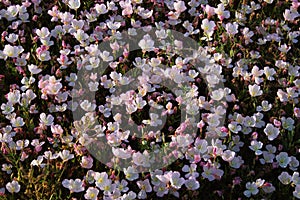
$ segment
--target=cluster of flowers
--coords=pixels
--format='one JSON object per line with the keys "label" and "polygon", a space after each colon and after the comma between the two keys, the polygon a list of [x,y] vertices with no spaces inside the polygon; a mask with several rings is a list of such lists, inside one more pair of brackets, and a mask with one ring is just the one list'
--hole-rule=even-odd
{"label": "cluster of flowers", "polygon": [[[21,4],[12,5],[9,1],[2,1],[0,13],[2,41],[0,45],[0,60],[13,75],[22,76],[21,80],[10,85],[5,96],[6,102],[1,103],[1,119],[3,123],[0,132],[2,175],[7,178],[0,181],[0,195],[7,196],[21,194],[32,195],[38,192],[26,185],[29,174],[34,178],[33,171],[56,176],[61,192],[46,195],[62,195],[58,199],[80,195],[86,199],[140,199],[172,195],[179,198],[183,188],[188,191],[188,199],[201,194],[203,182],[223,181],[232,182],[229,192],[216,188],[218,195],[230,195],[238,184],[241,188],[236,197],[260,195],[267,198],[277,191],[288,190],[293,187],[293,197],[300,199],[299,155],[299,123],[300,117],[299,96],[300,92],[299,59],[293,55],[299,53],[296,47],[300,31],[297,27],[300,2],[294,0],[285,2],[269,0],[253,1],[234,5],[225,0],[219,1],[193,0],[188,3],[180,0],[157,0],[146,2],[135,0],[90,1],[70,0],[57,1],[54,5],[45,3],[40,0],[27,0]],[[105,163],[110,169],[100,165],[96,155],[87,150],[99,144],[99,140],[108,144],[112,152],[112,158]],[[189,36],[202,46],[193,50],[190,56],[181,56]],[[133,39],[141,36],[139,30],[144,33],[137,43],[141,52],[131,52],[130,45],[123,37],[122,32]],[[154,169],[159,150],[165,148],[171,151],[158,157],[165,163],[164,168]],[[141,117],[150,106],[147,119],[140,119],[137,132],[133,131],[135,120],[124,115]],[[72,112],[84,112],[83,116],[71,123],[70,116]],[[183,37],[169,42],[172,37],[170,30],[181,32]],[[100,90],[100,103],[86,94]],[[281,5],[283,9],[279,15],[272,15],[274,4]],[[69,165],[80,173],[71,176],[64,171]],[[62,173],[50,173],[51,165],[63,169]],[[137,68],[141,73],[135,76],[125,72]],[[266,12],[277,18],[259,18]],[[279,175],[275,179],[267,173],[273,170]],[[164,84],[171,81],[174,87],[165,89]],[[178,119],[179,110],[184,110],[186,115]],[[118,167],[123,161],[131,164],[123,168]],[[101,72],[103,63],[107,63],[107,72]],[[179,160],[179,165],[173,166],[169,160]],[[101,42],[108,42],[108,47],[101,49]],[[123,105],[126,111],[116,112]],[[119,87],[131,89],[119,92]],[[280,190],[280,184],[290,186]],[[139,173],[146,167],[150,172]],[[203,84],[209,89],[203,91]],[[31,170],[25,175],[26,168]]]}

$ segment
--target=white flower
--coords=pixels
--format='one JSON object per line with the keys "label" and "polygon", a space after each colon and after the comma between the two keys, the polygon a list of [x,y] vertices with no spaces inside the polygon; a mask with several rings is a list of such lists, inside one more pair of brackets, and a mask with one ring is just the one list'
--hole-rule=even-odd
{"label": "white flower", "polygon": [[214,100],[219,101],[223,98],[225,94],[224,89],[220,88],[217,90],[212,91],[211,98]]}
{"label": "white flower", "polygon": [[234,133],[237,133],[242,130],[242,128],[238,123],[234,121],[235,122],[231,122],[228,126],[229,130]]}
{"label": "white flower", "polygon": [[276,156],[276,160],[278,163],[280,167],[285,168],[286,168],[289,163],[290,163],[291,159],[286,152],[280,152],[279,155]]}
{"label": "white flower", "polygon": [[99,4],[101,5],[97,4],[96,3],[95,8],[96,10],[99,15],[104,14],[108,12],[107,8],[105,4]]}
{"label": "white flower", "polygon": [[131,148],[124,149],[122,148],[114,148],[113,146],[112,151],[114,155],[115,156],[122,159],[127,159],[131,157],[132,150],[131,149]]}
{"label": "white flower", "polygon": [[80,42],[84,42],[83,41],[88,39],[88,35],[83,31],[84,30],[78,29],[76,33],[75,31],[73,34],[76,39]]}
{"label": "white flower", "polygon": [[110,56],[110,52],[106,51],[102,51],[104,52],[100,52],[100,56],[104,62],[109,62],[113,60],[113,56]]}
{"label": "white flower", "polygon": [[25,125],[23,118],[19,117],[15,118],[14,117],[11,121],[11,123],[13,127],[21,127]]}
{"label": "white flower", "polygon": [[262,95],[263,93],[263,91],[259,88],[261,87],[255,84],[254,85],[250,85],[248,86],[250,95],[253,97]]}
{"label": "white flower", "polygon": [[299,199],[300,199],[300,185],[296,185],[295,190],[294,192],[293,190],[293,196]]}
{"label": "white flower", "polygon": [[96,105],[97,104],[92,103],[87,100],[84,100],[84,101],[80,103],[80,107],[85,111],[87,112],[91,112],[95,111]]}
{"label": "white flower", "polygon": [[176,171],[172,173],[171,172],[170,180],[171,186],[176,189],[180,189],[182,185],[183,185],[185,181],[183,177],[182,179],[180,176],[180,173]]}
{"label": "white flower", "polygon": [[35,166],[37,166],[42,168],[47,164],[43,163],[41,162],[43,162],[43,158],[45,157],[42,156],[38,156],[38,158],[34,160],[33,159],[30,165]]}
{"label": "white flower", "polygon": [[109,180],[108,175],[106,172],[100,172],[102,173],[96,172],[94,176],[95,183],[97,187],[101,189],[102,188],[107,184],[108,180]]}
{"label": "white flower", "polygon": [[18,193],[20,190],[20,185],[17,181],[13,180],[13,181],[6,184],[6,189],[11,193]]}
{"label": "white flower", "polygon": [[197,167],[198,166],[194,163],[193,162],[190,166],[186,165],[184,165],[184,167],[182,169],[183,172],[188,172],[185,176],[186,178],[190,178],[191,177],[195,178],[199,177],[199,173],[196,171]]}
{"label": "white flower", "polygon": [[144,36],[142,40],[140,40],[138,44],[143,51],[153,51],[154,49],[154,41],[151,39],[150,34],[149,36],[148,34]]}
{"label": "white flower", "polygon": [[37,74],[41,72],[42,70],[43,69],[39,69],[38,66],[31,64],[29,65],[28,66],[28,70],[33,74]]}
{"label": "white flower", "polygon": [[98,189],[93,187],[89,187],[86,192],[84,196],[86,198],[84,199],[91,200],[96,200],[98,195],[99,191]]}
{"label": "white flower", "polygon": [[80,6],[81,5],[80,0],[68,0],[68,3],[67,4],[71,10],[72,9],[77,10]]}
{"label": "white flower", "polygon": [[292,176],[291,176],[286,172],[282,172],[278,177],[278,178],[282,184],[287,185],[291,182],[292,178]]}
{"label": "white flower", "polygon": [[146,191],[147,193],[152,192],[152,188],[150,184],[149,179],[147,179],[143,181],[137,181],[137,184],[140,189],[140,192],[138,194],[138,198],[141,199],[146,199],[147,197]]}
{"label": "white flower", "polygon": [[214,29],[216,26],[214,21],[209,21],[208,19],[204,19],[202,22],[201,27],[203,30],[206,35],[207,33],[208,38],[209,38],[213,35],[214,31]]}
{"label": "white flower", "polygon": [[6,171],[7,174],[11,174],[12,172],[11,167],[12,169],[12,165],[10,164],[5,164],[7,163],[3,164],[2,165],[2,171]]}
{"label": "white flower", "polygon": [[241,156],[237,156],[239,157],[234,157],[233,160],[232,159],[229,163],[231,167],[236,169],[240,168],[240,167],[244,162],[244,161]]}
{"label": "white flower", "polygon": [[42,27],[41,29],[38,29],[37,28],[36,33],[41,39],[45,39],[49,37],[50,33],[48,28],[46,27]]}
{"label": "white flower", "polygon": [[261,111],[267,112],[268,111],[272,108],[272,104],[269,104],[268,101],[264,100],[263,100],[261,104],[261,106],[257,106],[256,111],[260,112]]}
{"label": "white flower", "polygon": [[189,179],[185,181],[185,186],[186,186],[188,190],[193,190],[193,191],[198,189],[200,186],[199,182],[195,179],[195,178],[191,177]]}
{"label": "white flower", "polygon": [[265,0],[263,1],[269,4],[272,4],[273,2],[273,0]]}
{"label": "white flower", "polygon": [[185,5],[184,1],[178,1],[174,3],[174,9],[178,12],[180,13],[186,10],[187,9]]}
{"label": "white flower", "polygon": [[79,179],[74,179],[76,180],[70,179],[71,180],[64,179],[62,182],[62,184],[64,187],[69,189],[71,193],[75,192],[76,193],[84,191],[83,181]]}
{"label": "white flower", "polygon": [[291,131],[295,128],[294,124],[294,120],[290,117],[286,118],[287,117],[283,117],[281,118],[282,126],[283,128],[287,130]]}
{"label": "white flower", "polygon": [[58,153],[59,156],[64,162],[70,159],[73,159],[74,158],[74,154],[71,154],[69,150],[64,150]]}
{"label": "white flower", "polygon": [[249,198],[251,195],[255,195],[258,194],[259,191],[255,182],[249,183],[251,182],[247,182],[246,185],[247,190],[244,191],[244,195]]}
{"label": "white flower", "polygon": [[254,140],[252,141],[251,142],[251,146],[249,146],[250,149],[254,151],[255,151],[255,155],[261,155],[263,153],[260,149],[262,148],[263,144],[263,143],[259,141]]}
{"label": "white flower", "polygon": [[5,38],[8,42],[13,43],[17,41],[19,36],[19,35],[12,33],[5,37]]}
{"label": "white flower", "polygon": [[236,153],[235,152],[230,150],[227,150],[223,152],[222,155],[222,159],[225,161],[229,162],[233,160],[235,156]]}
{"label": "white flower", "polygon": [[41,113],[40,116],[40,123],[44,124],[42,125],[51,126],[54,122],[54,117],[50,114],[46,116],[46,115],[45,113]]}
{"label": "white flower", "polygon": [[135,153],[133,153],[132,158],[133,161],[137,166],[150,167],[150,160],[149,162],[150,156],[146,150],[143,153],[143,154],[139,152]]}
{"label": "white flower", "polygon": [[138,179],[139,175],[138,171],[133,167],[131,166],[127,167],[129,168],[124,168],[124,173],[127,180],[132,181]]}
{"label": "white flower", "polygon": [[268,123],[265,129],[264,128],[264,132],[267,136],[270,141],[274,140],[278,136],[280,131],[278,130],[280,129],[273,126],[275,125]]}
{"label": "white flower", "polygon": [[233,36],[238,33],[238,25],[235,21],[232,25],[232,23],[227,23],[225,27],[225,28],[227,32],[230,36]]}
{"label": "white flower", "polygon": [[11,46],[9,43],[7,46],[6,44],[3,50],[3,53],[7,56],[13,58],[19,57],[17,56],[24,51],[24,50],[22,46]]}
{"label": "white flower", "polygon": [[300,185],[300,181],[299,172],[294,172],[292,176],[292,180],[295,185]]}
{"label": "white flower", "polygon": [[139,6],[137,10],[138,10],[138,15],[142,17],[144,19],[150,18],[152,16],[153,12],[153,10],[149,10]]}

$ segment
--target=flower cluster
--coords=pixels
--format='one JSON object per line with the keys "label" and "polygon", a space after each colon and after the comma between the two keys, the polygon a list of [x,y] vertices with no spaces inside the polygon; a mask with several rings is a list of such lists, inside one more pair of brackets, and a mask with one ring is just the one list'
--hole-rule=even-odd
{"label": "flower cluster", "polygon": [[[300,1],[296,0],[281,1],[265,0],[254,1],[198,0],[185,1],[179,0],[154,0],[150,1],[132,0],[62,0],[50,2],[38,0],[12,1],[5,0],[0,2],[0,31],[1,35],[0,52],[0,161],[1,165],[0,196],[6,199],[20,198],[31,199],[144,199],[161,198],[168,199],[179,198],[232,199],[251,198],[266,199],[294,197],[300,199],[299,161],[300,157],[300,109],[299,99],[300,89],[300,69],[298,39],[300,35],[299,22]],[[79,119],[74,113],[81,113]],[[158,163],[164,163],[158,169]]]}

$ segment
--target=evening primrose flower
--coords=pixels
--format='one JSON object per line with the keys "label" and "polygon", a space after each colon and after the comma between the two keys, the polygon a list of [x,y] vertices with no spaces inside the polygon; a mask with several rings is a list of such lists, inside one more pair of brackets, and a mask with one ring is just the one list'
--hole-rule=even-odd
{"label": "evening primrose flower", "polygon": [[90,169],[93,165],[93,158],[90,156],[83,156],[80,165],[81,163],[81,167],[88,169]]}
{"label": "evening primrose flower", "polygon": [[54,122],[54,117],[50,114],[47,115],[47,117],[45,113],[41,113],[40,116],[40,123],[46,126],[51,126]]}
{"label": "evening primrose flower", "polygon": [[251,142],[251,146],[248,147],[255,152],[255,155],[261,155],[263,153],[260,149],[262,148],[263,144],[263,143],[259,141],[254,140],[252,141]]}
{"label": "evening primrose flower", "polygon": [[141,199],[145,199],[147,198],[147,194],[146,193],[152,192],[152,188],[150,184],[149,179],[147,179],[143,181],[137,181],[137,184],[140,189],[139,193],[138,194],[138,198]]}
{"label": "evening primrose flower", "polygon": [[8,42],[12,43],[12,44],[18,40],[19,35],[12,33],[5,37],[5,38]]}
{"label": "evening primrose flower", "polygon": [[37,166],[43,168],[47,165],[44,163],[42,163],[43,161],[44,156],[38,156],[38,158],[33,160],[32,161],[30,165],[33,166]]}
{"label": "evening primrose flower", "polygon": [[280,152],[276,157],[276,161],[277,161],[280,167],[285,168],[286,168],[289,163],[290,163],[291,159],[286,152]]}
{"label": "evening primrose flower", "polygon": [[287,117],[281,117],[281,123],[283,128],[289,131],[291,131],[295,128],[294,124],[294,120],[290,117],[286,118]]}
{"label": "evening primrose flower", "polygon": [[170,182],[172,187],[176,189],[180,189],[182,185],[183,185],[185,181],[183,177],[182,179],[180,176],[180,173],[176,171],[174,172],[172,172],[170,176]]}
{"label": "evening primrose flower", "polygon": [[184,172],[188,172],[185,176],[185,178],[189,178],[192,177],[196,178],[199,177],[199,173],[196,171],[197,167],[198,166],[194,163],[193,163],[191,164],[189,165],[191,166],[185,165],[183,166],[182,171]]}
{"label": "evening primrose flower", "polygon": [[195,190],[199,189],[200,185],[200,184],[194,177],[190,177],[190,178],[186,180],[184,184],[185,184],[186,188],[189,190],[195,191]]}
{"label": "evening primrose flower", "polygon": [[236,153],[235,152],[230,150],[227,150],[223,152],[222,155],[222,159],[225,161],[229,162],[233,160],[235,156]]}
{"label": "evening primrose flower", "polygon": [[154,191],[155,191],[157,196],[159,197],[163,197],[164,195],[168,194],[169,190],[167,187],[168,186],[164,183],[162,181],[159,185],[155,185],[154,187]]}
{"label": "evening primrose flower", "polygon": [[257,106],[256,111],[261,112],[261,111],[265,112],[269,111],[272,107],[272,104],[268,104],[270,103],[266,100],[263,100],[261,104],[261,106]]}
{"label": "evening primrose flower", "polygon": [[290,156],[291,160],[289,164],[289,168],[294,171],[296,171],[299,166],[299,162],[295,156],[291,156],[291,158]]}
{"label": "evening primrose flower", "polygon": [[230,167],[237,169],[239,169],[244,162],[244,161],[241,156],[236,156],[238,157],[234,157],[229,163]]}
{"label": "evening primrose flower", "polygon": [[263,91],[259,88],[261,87],[256,84],[252,85],[250,85],[248,86],[250,95],[253,97],[259,96],[263,94]]}
{"label": "evening primrose flower", "polygon": [[11,193],[18,193],[20,190],[20,185],[17,181],[13,180],[12,182],[8,182],[6,185],[6,189]]}
{"label": "evening primrose flower", "polygon": [[41,72],[43,70],[37,67],[39,66],[33,65],[35,64],[31,64],[27,66],[29,71],[33,74],[37,74]]}
{"label": "evening primrose flower", "polygon": [[274,127],[274,125],[270,123],[269,122],[264,130],[264,132],[267,136],[270,141],[274,140],[278,136],[280,131],[279,132],[279,128]]}
{"label": "evening primrose flower", "polygon": [[278,177],[278,178],[282,184],[287,185],[291,182],[292,178],[292,176],[287,173],[289,172],[282,172]]}
{"label": "evening primrose flower", "polygon": [[5,164],[7,163],[3,164],[2,165],[2,171],[4,171],[8,174],[11,174],[12,172],[12,170],[11,170],[13,166],[10,164]]}
{"label": "evening primrose flower", "polygon": [[69,189],[72,194],[73,192],[78,193],[84,191],[83,181],[79,179],[74,179],[76,180],[70,179],[71,180],[65,179],[62,181],[62,185],[66,188]]}
{"label": "evening primrose flower", "polygon": [[138,179],[139,175],[138,171],[133,167],[131,166],[127,167],[129,168],[124,168],[124,173],[127,180],[132,181]]}
{"label": "evening primrose flower", "polygon": [[16,109],[12,106],[14,105],[10,102],[5,103],[7,104],[3,103],[2,102],[1,109],[3,114],[6,115],[11,113]]}
{"label": "evening primrose flower", "polygon": [[67,5],[68,5],[70,9],[77,10],[80,6],[81,5],[80,0],[68,0]]}
{"label": "evening primrose flower", "polygon": [[245,196],[249,198],[251,195],[255,195],[258,194],[259,191],[257,186],[255,182],[249,183],[251,182],[247,182],[246,185],[247,191],[246,189],[243,193]]}
{"label": "evening primrose flower", "polygon": [[226,31],[229,35],[231,37],[237,34],[238,32],[238,25],[235,21],[234,23],[227,23],[225,27]]}
{"label": "evening primrose flower", "polygon": [[239,122],[234,122],[236,121],[232,122],[228,125],[229,130],[234,133],[237,133],[242,130],[242,127],[237,123]]}
{"label": "evening primrose flower", "polygon": [[174,9],[177,10],[175,11],[180,13],[186,10],[187,9],[185,5],[184,1],[176,1],[174,4]]}
{"label": "evening primrose flower", "polygon": [[218,4],[217,8],[214,9],[214,11],[218,16],[218,18],[222,21],[225,17],[227,20],[230,16],[230,12],[225,10],[224,4],[222,3],[220,4]]}
{"label": "evening primrose flower", "polygon": [[147,35],[143,36],[143,39],[139,41],[138,45],[139,45],[140,48],[144,51],[153,51],[154,49],[154,42],[151,38],[149,34],[145,34]]}
{"label": "evening primrose flower", "polygon": [[102,188],[103,188],[106,183],[107,181],[108,183],[109,177],[108,179],[108,174],[105,172],[100,172],[102,173],[97,172],[94,174],[94,178],[96,186],[101,189]]}
{"label": "evening primrose flower", "polygon": [[21,127],[25,125],[25,123],[22,117],[16,117],[18,118],[14,118],[10,121],[13,127]]}
{"label": "evening primrose flower", "polygon": [[62,152],[61,150],[58,154],[59,156],[64,162],[74,158],[74,154],[71,154],[69,150],[63,150]]}
{"label": "evening primrose flower", "polygon": [[293,196],[299,199],[300,199],[300,185],[296,185],[295,190],[294,192],[293,190]]}
{"label": "evening primrose flower", "polygon": [[214,32],[214,27],[215,29],[216,25],[214,21],[209,21],[208,19],[204,19],[202,22],[201,27],[206,35],[207,35],[208,38],[206,39],[211,40],[211,36],[212,36]]}
{"label": "evening primrose flower", "polygon": [[13,46],[9,44],[8,44],[4,46],[3,53],[5,55],[12,58],[17,58],[24,50],[22,46]]}
{"label": "evening primrose flower", "polygon": [[86,198],[84,199],[91,200],[96,200],[99,193],[99,190],[97,188],[93,187],[89,187],[86,192],[84,196]]}

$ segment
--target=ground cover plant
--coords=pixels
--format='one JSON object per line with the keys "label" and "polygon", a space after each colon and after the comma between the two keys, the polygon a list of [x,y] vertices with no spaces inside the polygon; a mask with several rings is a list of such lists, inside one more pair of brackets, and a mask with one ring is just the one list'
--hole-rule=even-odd
{"label": "ground cover plant", "polygon": [[110,0],[55,0],[51,1],[33,0],[1,0],[0,5],[0,31],[1,35],[0,52],[0,199],[162,199],[300,199],[300,180],[299,171],[300,149],[300,108],[299,99],[300,87],[299,10],[300,2],[296,0],[228,0],[194,0],[190,1],[170,0]]}

